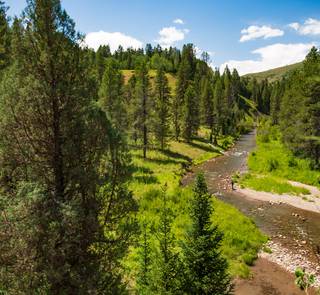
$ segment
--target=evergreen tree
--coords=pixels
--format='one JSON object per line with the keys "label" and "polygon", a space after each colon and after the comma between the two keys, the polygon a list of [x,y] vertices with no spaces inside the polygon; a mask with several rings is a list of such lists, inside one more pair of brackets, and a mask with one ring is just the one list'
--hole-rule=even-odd
{"label": "evergreen tree", "polygon": [[[126,220],[135,204],[132,197],[121,184],[120,179],[123,174],[123,167],[127,161],[126,153],[118,152],[124,146],[116,136],[105,116],[92,99],[84,53],[80,47],[79,37],[75,31],[73,22],[62,8],[59,0],[30,0],[24,14],[23,27],[17,20],[13,34],[15,62],[8,70],[0,87],[1,94],[0,147],[2,208],[6,213],[8,223],[0,230],[11,234],[0,236],[6,239],[6,249],[1,248],[1,261],[7,261],[0,265],[0,280],[10,294],[18,294],[22,292],[57,294],[85,294],[102,292],[100,287],[105,280],[101,270],[113,265],[112,261],[106,261],[104,252],[92,250],[95,244],[100,251],[100,243],[124,250],[123,245],[111,238],[123,228],[124,221],[120,216]],[[98,186],[106,181],[111,190],[104,188],[100,190]],[[110,279],[110,283],[121,285],[121,279]],[[101,174],[102,166],[113,175]],[[107,228],[103,229],[101,220],[105,217]],[[128,234],[119,233],[122,243],[128,241],[122,238]],[[114,274],[114,270],[109,268],[107,274]],[[111,258],[116,261],[123,253]],[[110,290],[109,286],[104,291]]]}
{"label": "evergreen tree", "polygon": [[107,45],[102,45],[101,47],[100,45],[96,53],[96,59],[95,57],[96,63],[96,67],[98,75],[98,82],[100,83],[103,77],[105,71],[105,67],[106,59],[111,56],[110,47]]}
{"label": "evergreen tree", "polygon": [[177,76],[176,89],[176,94],[175,94],[172,106],[173,122],[174,123],[175,135],[176,140],[178,140],[182,129],[183,115],[184,100],[186,91],[190,83],[194,79],[195,63],[194,50],[192,44],[188,44],[183,47],[181,62],[179,68]]}
{"label": "evergreen tree", "polygon": [[210,129],[210,134],[209,141],[213,143],[214,127],[215,121],[214,104],[213,89],[212,85],[209,80],[210,79],[205,79],[203,87],[201,102],[202,100],[202,111],[201,111],[203,119],[202,120],[203,124],[206,126]]}
{"label": "evergreen tree", "polygon": [[170,90],[168,84],[168,80],[162,67],[157,72],[155,80],[155,90],[154,97],[155,101],[154,126],[155,136],[157,140],[160,144],[162,150],[166,147],[167,140],[169,133],[170,101]]}
{"label": "evergreen tree", "polygon": [[142,139],[143,157],[146,158],[147,156],[148,139],[150,120],[150,109],[151,105],[150,88],[150,84],[147,66],[145,60],[141,60],[139,65],[137,66],[136,73],[136,88],[135,109],[134,114],[136,120],[134,124],[138,134],[142,134]]}
{"label": "evergreen tree", "polygon": [[124,79],[122,74],[118,67],[117,62],[113,59],[107,59],[105,70],[100,87],[99,94],[100,99],[99,100],[100,105],[106,113],[108,117],[114,125],[117,130],[125,131],[127,124],[126,111],[124,103]]}
{"label": "evergreen tree", "polygon": [[185,294],[206,294],[215,295],[232,294],[232,288],[227,270],[228,267],[227,262],[222,256],[220,248],[223,236],[217,227],[211,224],[211,216],[213,211],[211,201],[211,196],[208,192],[203,174],[199,174],[196,179],[194,190],[194,198],[191,209],[192,229],[187,235],[184,250],[184,254],[186,265],[187,277],[185,289]]}
{"label": "evergreen tree", "polygon": [[0,1],[0,71],[4,69],[9,63],[10,36],[8,20],[6,13],[8,8],[5,5],[3,1]]}
{"label": "evergreen tree", "polygon": [[283,139],[290,149],[299,154],[312,160],[312,168],[319,169],[320,165],[320,142],[319,138],[320,134],[320,109],[319,104],[320,90],[318,78],[320,71],[320,53],[315,47],[311,49],[304,62],[302,69],[291,74],[287,83],[285,93],[282,101],[280,123],[283,135]]}
{"label": "evergreen tree", "polygon": [[214,111],[216,120],[215,123],[214,141],[216,142],[217,137],[221,131],[223,133],[226,128],[225,125],[226,124],[225,115],[226,104],[224,99],[222,85],[220,77],[216,82],[215,84],[214,95]]}
{"label": "evergreen tree", "polygon": [[189,142],[191,141],[192,137],[196,134],[197,130],[198,122],[198,105],[196,100],[196,96],[193,85],[191,83],[187,88],[184,99],[183,118],[183,136],[186,141]]}
{"label": "evergreen tree", "polygon": [[181,289],[181,263],[179,255],[176,248],[176,239],[172,231],[172,224],[174,216],[172,210],[168,207],[167,200],[166,191],[164,190],[162,194],[162,205],[160,213],[160,218],[159,225],[157,231],[157,237],[159,241],[160,247],[159,255],[157,261],[159,278],[157,284],[157,294],[178,294]]}

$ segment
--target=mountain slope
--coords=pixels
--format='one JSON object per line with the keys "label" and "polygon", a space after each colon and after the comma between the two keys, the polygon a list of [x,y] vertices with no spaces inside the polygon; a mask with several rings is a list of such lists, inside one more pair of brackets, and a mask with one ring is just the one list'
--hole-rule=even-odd
{"label": "mountain slope", "polygon": [[302,66],[302,62],[298,62],[300,63],[297,63],[281,67],[265,71],[257,73],[247,74],[243,76],[246,77],[255,78],[259,81],[263,81],[261,80],[268,79],[270,83],[271,82],[279,80],[283,77],[289,72],[293,70],[297,69]]}

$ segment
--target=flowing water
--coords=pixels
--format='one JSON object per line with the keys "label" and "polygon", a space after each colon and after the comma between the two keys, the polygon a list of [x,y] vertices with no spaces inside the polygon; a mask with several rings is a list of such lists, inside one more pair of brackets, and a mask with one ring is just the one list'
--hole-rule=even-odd
{"label": "flowing water", "polygon": [[[320,214],[306,211],[283,204],[273,204],[247,198],[239,194],[231,189],[231,175],[238,171],[242,171],[246,169],[246,163],[248,155],[256,146],[255,131],[241,137],[234,147],[223,156],[210,160],[198,166],[193,167],[192,171],[185,176],[181,182],[185,185],[191,183],[194,179],[196,172],[200,171],[204,172],[210,192],[214,194],[220,199],[235,206],[246,215],[254,220],[257,226],[273,240],[294,253],[303,250],[304,256],[307,260],[320,265],[319,257],[320,245]],[[269,294],[283,294],[275,292]],[[260,293],[251,293],[255,295]]]}

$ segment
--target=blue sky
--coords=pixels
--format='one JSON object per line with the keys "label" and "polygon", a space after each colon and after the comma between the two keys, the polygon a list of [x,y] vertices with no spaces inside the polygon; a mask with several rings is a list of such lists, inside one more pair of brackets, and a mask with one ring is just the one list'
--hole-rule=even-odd
{"label": "blue sky", "polygon": [[[180,47],[184,43],[194,43],[199,52],[203,50],[210,52],[213,66],[223,66],[227,64],[231,67],[237,67],[240,73],[255,72],[300,61],[312,45],[317,45],[320,38],[320,0],[271,0],[267,1],[215,0],[199,0],[195,1],[185,0],[89,0],[63,0],[62,5],[76,22],[78,30],[88,35],[87,40],[88,45],[95,47],[102,43],[109,43],[115,48],[120,42],[124,47],[129,46],[137,47],[149,43],[155,44],[159,42],[164,46],[175,46]],[[6,4],[10,6],[9,15],[19,15],[25,4],[25,0],[7,0]],[[173,22],[178,19],[182,21]]]}

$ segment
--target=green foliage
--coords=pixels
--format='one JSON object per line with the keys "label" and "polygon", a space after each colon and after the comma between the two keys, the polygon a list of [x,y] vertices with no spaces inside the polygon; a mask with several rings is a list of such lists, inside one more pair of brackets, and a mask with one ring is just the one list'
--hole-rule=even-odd
{"label": "green foliage", "polygon": [[186,91],[184,98],[183,119],[183,138],[188,142],[190,142],[192,138],[196,133],[198,126],[198,109],[194,87],[191,85],[189,85]]}
{"label": "green foliage", "polygon": [[232,276],[249,277],[250,271],[246,263],[252,264],[253,261],[263,244],[267,242],[267,237],[261,233],[252,220],[243,215],[235,208],[215,198],[213,200],[213,207],[215,210],[212,219],[213,223],[218,225],[219,229],[224,233],[224,238],[222,242],[222,253],[227,259],[230,265],[230,272]]}
{"label": "green foliage", "polygon": [[309,293],[309,288],[314,285],[315,281],[315,276],[312,274],[308,274],[304,269],[298,268],[295,271],[295,278],[296,276],[295,284],[308,295]]}
{"label": "green foliage", "polygon": [[226,259],[221,254],[220,249],[223,235],[216,225],[212,227],[211,218],[213,211],[211,200],[211,196],[208,192],[205,180],[203,174],[199,174],[196,179],[193,191],[194,197],[191,207],[191,228],[187,233],[186,240],[183,249],[184,257],[186,265],[186,280],[184,289],[187,294],[215,294],[220,295],[232,293],[231,281],[227,271],[228,267]]}
{"label": "green foliage", "polygon": [[126,130],[128,124],[127,120],[124,97],[123,91],[124,83],[124,79],[117,63],[114,59],[107,59],[104,73],[102,79],[99,91],[99,103],[102,109],[106,112],[107,116],[113,124],[115,128],[123,132]]}
{"label": "green foliage", "polygon": [[30,0],[25,11],[23,21],[28,26],[21,26],[21,21],[15,21],[13,33],[13,49],[14,62],[6,71],[0,87],[1,96],[0,107],[0,132],[1,192],[2,198],[0,237],[1,251],[0,280],[9,294],[24,294],[27,290],[36,294],[79,294],[111,292],[124,289],[118,260],[125,255],[131,235],[131,214],[136,208],[136,204],[126,186],[126,170],[129,160],[122,141],[107,119],[105,114],[94,101],[96,85],[92,85],[91,69],[88,63],[88,52],[79,47],[80,39],[74,28],[74,23],[60,6],[60,1],[34,1]]}
{"label": "green foliage", "polygon": [[150,117],[151,109],[150,111],[151,105],[151,92],[147,66],[146,61],[142,58],[137,66],[136,73],[135,97],[134,106],[134,113],[135,121],[133,125],[136,132],[142,139],[143,158],[146,158],[149,139],[149,123],[151,119]]}
{"label": "green foliage", "polygon": [[[269,192],[271,187],[276,190],[275,186],[279,185],[287,188],[281,191],[289,190],[299,192],[299,188],[294,188],[285,182],[288,180],[296,181],[320,187],[320,174],[318,171],[310,169],[310,160],[301,158],[296,156],[281,142],[278,127],[274,126],[268,128],[263,127],[258,132],[257,142],[258,146],[254,152],[250,154],[248,162],[249,169],[252,175],[251,185],[254,185],[253,182],[259,183],[259,186],[265,184]],[[254,175],[262,175],[263,177],[259,179],[259,177],[254,177]],[[270,185],[268,185],[267,181],[270,181]]]}
{"label": "green foliage", "polygon": [[169,121],[170,115],[170,90],[168,84],[168,80],[163,69],[162,68],[157,71],[157,77],[156,75],[154,98],[155,102],[154,117],[154,131],[156,140],[160,143],[160,146],[162,150],[166,147],[169,135],[170,129]]}
{"label": "green foliage", "polygon": [[320,135],[320,86],[319,76],[320,72],[320,52],[314,46],[307,56],[300,71],[293,72],[286,82],[286,88],[282,100],[280,116],[280,125],[283,136],[283,141],[289,149],[293,151],[294,153],[311,160],[311,168],[320,170],[320,143],[319,139]]}

